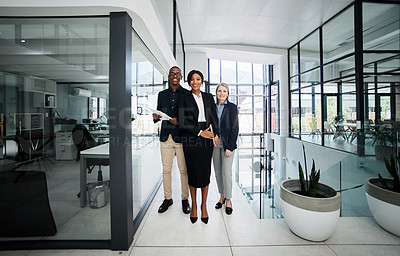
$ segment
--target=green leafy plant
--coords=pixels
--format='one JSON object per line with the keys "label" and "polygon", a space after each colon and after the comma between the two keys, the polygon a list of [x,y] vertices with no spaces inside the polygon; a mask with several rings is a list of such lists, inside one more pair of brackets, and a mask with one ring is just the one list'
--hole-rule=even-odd
{"label": "green leafy plant", "polygon": [[299,177],[301,188],[301,194],[305,196],[313,197],[317,197],[317,189],[320,177],[320,170],[316,171],[315,168],[315,162],[313,158],[312,162],[312,166],[310,176],[308,176],[306,157],[305,149],[304,144],[302,145],[303,149],[305,176],[304,173],[303,168],[300,162],[299,162],[298,166],[299,170]]}
{"label": "green leafy plant", "polygon": [[333,120],[333,121],[335,124],[342,123],[344,121],[343,116],[344,115],[336,115]]}
{"label": "green leafy plant", "polygon": [[394,146],[396,141],[395,131],[390,129],[384,129],[382,130],[378,130],[375,134],[375,140],[378,145],[380,145],[388,147]]}
{"label": "green leafy plant", "polygon": [[[303,169],[303,168],[300,162],[298,163],[299,175],[301,190],[300,194],[305,196],[314,197],[327,197],[332,196],[332,194],[320,193],[318,191],[318,187],[320,176],[320,170],[319,168],[317,172],[315,166],[315,161],[316,160],[312,159],[312,166],[311,171],[309,177],[308,175],[305,148],[304,144],[301,146],[303,147],[304,165],[305,175]],[[335,191],[336,193],[345,191],[350,190],[364,186],[362,185],[364,184],[360,184],[353,187]]]}
{"label": "green leafy plant", "polygon": [[392,155],[390,161],[390,163],[385,157],[384,160],[386,168],[389,173],[393,178],[393,187],[389,187],[386,182],[380,174],[378,174],[379,179],[382,186],[385,189],[400,193],[400,181],[398,173],[398,169],[400,162],[400,160],[398,156],[396,156],[396,160]]}

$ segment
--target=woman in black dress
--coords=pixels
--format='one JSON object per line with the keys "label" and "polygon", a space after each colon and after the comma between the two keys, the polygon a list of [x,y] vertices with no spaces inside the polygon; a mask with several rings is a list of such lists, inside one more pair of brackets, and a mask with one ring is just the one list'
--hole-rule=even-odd
{"label": "woman in black dress", "polygon": [[211,94],[200,91],[200,88],[203,83],[203,74],[199,71],[193,70],[189,72],[187,80],[192,90],[184,95],[182,94],[178,103],[179,117],[179,126],[181,130],[181,139],[187,167],[188,180],[192,201],[192,207],[190,215],[191,222],[194,223],[197,221],[197,207],[196,196],[197,188],[201,188],[202,199],[201,208],[201,219],[206,225],[208,222],[208,215],[206,203],[207,199],[210,180],[211,168],[211,162],[213,150],[213,146],[219,142],[219,133],[217,112],[215,103]]}

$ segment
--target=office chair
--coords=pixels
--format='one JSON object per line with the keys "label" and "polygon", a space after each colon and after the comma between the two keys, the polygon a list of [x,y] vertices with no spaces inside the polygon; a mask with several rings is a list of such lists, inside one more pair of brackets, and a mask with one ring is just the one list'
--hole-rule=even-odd
{"label": "office chair", "polygon": [[[74,143],[77,148],[77,156],[76,161],[80,160],[80,151],[85,150],[101,144],[102,143],[97,143],[84,125],[78,125],[76,126],[75,126],[72,132],[72,138]],[[87,169],[89,174],[91,173],[95,166],[99,166],[98,175],[97,179],[99,183],[103,181],[101,166],[108,166],[109,164],[109,159],[87,159]],[[80,197],[80,193],[78,193],[78,197]]]}

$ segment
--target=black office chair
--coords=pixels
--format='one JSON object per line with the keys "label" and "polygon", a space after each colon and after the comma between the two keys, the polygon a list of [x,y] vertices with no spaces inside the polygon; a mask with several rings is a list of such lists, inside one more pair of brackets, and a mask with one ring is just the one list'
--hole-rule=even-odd
{"label": "black office chair", "polygon": [[[76,161],[80,160],[80,152],[82,151],[101,144],[102,143],[97,143],[84,125],[78,125],[73,129],[72,134],[72,138],[74,143],[77,148],[77,156]],[[103,181],[101,166],[109,166],[109,159],[87,159],[87,169],[89,174],[91,173],[95,166],[99,166],[98,175],[97,179],[99,183]],[[80,195],[80,193],[78,193],[78,198]]]}

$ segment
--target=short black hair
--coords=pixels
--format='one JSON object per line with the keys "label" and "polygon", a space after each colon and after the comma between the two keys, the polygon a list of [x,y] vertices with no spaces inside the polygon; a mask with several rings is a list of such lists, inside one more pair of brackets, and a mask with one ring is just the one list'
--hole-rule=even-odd
{"label": "short black hair", "polygon": [[192,70],[188,73],[187,80],[188,84],[190,85],[190,83],[191,79],[194,74],[198,74],[201,78],[202,82],[204,82],[204,77],[202,73],[200,71],[196,70]]}
{"label": "short black hair", "polygon": [[173,68],[178,68],[182,73],[182,70],[177,66],[172,66],[169,70],[170,73]]}

